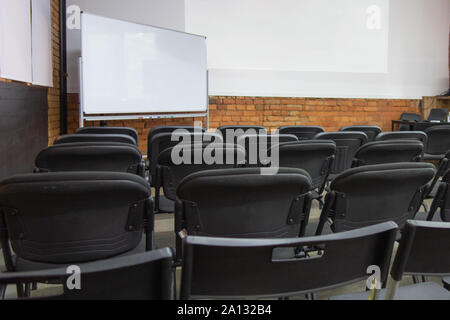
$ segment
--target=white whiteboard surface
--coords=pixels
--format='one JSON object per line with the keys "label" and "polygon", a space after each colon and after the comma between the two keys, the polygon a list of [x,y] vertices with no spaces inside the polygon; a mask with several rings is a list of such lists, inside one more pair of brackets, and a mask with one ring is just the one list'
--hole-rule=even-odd
{"label": "white whiteboard surface", "polygon": [[36,85],[52,87],[53,83],[52,49],[51,17],[50,0],[32,0],[32,61],[33,83]]}
{"label": "white whiteboard surface", "polygon": [[18,81],[28,82],[32,82],[32,55],[30,4],[30,0],[0,0],[0,77]]}
{"label": "white whiteboard surface", "polygon": [[206,46],[205,37],[149,26],[83,13],[81,26],[82,32],[82,106],[85,114],[161,113],[194,112],[207,111],[207,83]]}

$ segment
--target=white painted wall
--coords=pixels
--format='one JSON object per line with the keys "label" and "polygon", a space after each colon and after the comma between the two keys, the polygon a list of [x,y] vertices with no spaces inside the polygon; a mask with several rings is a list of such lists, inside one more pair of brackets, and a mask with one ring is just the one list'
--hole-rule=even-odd
{"label": "white painted wall", "polygon": [[[82,11],[91,13],[107,17],[125,20],[133,22],[183,31],[185,27],[184,0],[67,0],[67,6],[78,5]],[[79,92],[78,67],[78,58],[81,53],[81,34],[80,30],[67,30],[67,46],[68,82],[68,92]]]}

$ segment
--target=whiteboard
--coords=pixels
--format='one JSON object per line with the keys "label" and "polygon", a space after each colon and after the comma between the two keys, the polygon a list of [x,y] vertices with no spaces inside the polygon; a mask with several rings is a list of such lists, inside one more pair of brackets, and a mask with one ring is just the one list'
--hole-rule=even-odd
{"label": "whiteboard", "polygon": [[31,31],[30,0],[0,0],[0,77],[18,81],[28,82],[32,83],[32,60],[31,56],[32,52]]}
{"label": "whiteboard", "polygon": [[82,107],[85,114],[163,113],[192,112],[206,111],[208,104],[206,46],[206,38],[201,36],[98,16],[93,14],[83,13],[81,26],[82,32],[81,99]]}
{"label": "whiteboard", "polygon": [[52,47],[51,15],[50,0],[32,0],[32,62],[33,84],[43,86],[53,87],[53,83]]}

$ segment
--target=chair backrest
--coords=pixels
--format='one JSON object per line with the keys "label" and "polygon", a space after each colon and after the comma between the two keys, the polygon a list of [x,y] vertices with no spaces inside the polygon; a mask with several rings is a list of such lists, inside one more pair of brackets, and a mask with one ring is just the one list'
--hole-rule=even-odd
{"label": "chair backrest", "polygon": [[422,142],[424,146],[424,151],[427,147],[428,138],[427,134],[421,131],[403,131],[399,132],[385,132],[381,133],[376,137],[375,141],[397,140],[418,140]]}
{"label": "chair backrest", "polygon": [[362,132],[366,133],[369,142],[375,140],[376,136],[382,132],[382,130],[379,126],[363,125],[360,125],[356,126],[351,126],[343,127],[338,131],[344,132],[351,131],[355,131]]}
{"label": "chair backrest", "polygon": [[450,275],[450,223],[422,221],[407,221],[403,232],[401,241],[391,269],[391,276],[396,281],[400,281],[403,275],[445,276]]}
{"label": "chair backrest", "polygon": [[438,155],[443,157],[450,149],[450,125],[445,125],[443,126],[437,126],[426,129],[425,133],[427,134],[428,138],[427,147],[425,153],[432,155]]}
{"label": "chair backrest", "polygon": [[132,255],[93,262],[79,265],[80,270],[81,290],[70,290],[67,285],[70,275],[65,268],[26,272],[20,272],[0,274],[0,284],[30,283],[41,282],[57,282],[63,284],[63,294],[56,296],[34,298],[38,300],[57,300],[61,299],[72,300],[170,300],[172,296],[172,286],[173,278],[172,267],[173,255],[169,247],[140,254]]}
{"label": "chair backrest", "polygon": [[[448,170],[442,175],[442,179],[439,183],[438,189],[435,196],[432,204],[430,208],[428,220],[431,221],[437,209],[440,208],[440,212],[441,220],[446,222],[450,222],[450,170]],[[437,176],[435,179],[439,179]],[[438,176],[439,174],[435,175]],[[447,166],[448,169],[448,163]]]}
{"label": "chair backrest", "polygon": [[423,122],[419,122],[414,124],[413,129],[413,131],[422,131],[424,132],[428,129],[434,127],[445,125],[447,125],[447,123],[443,123],[439,122],[440,123],[424,121]]}
{"label": "chair backrest", "polygon": [[325,132],[324,128],[323,128],[319,126],[283,126],[278,129],[278,133],[281,134],[292,134],[296,136],[300,140],[310,140],[314,138],[318,133],[322,133]]}
{"label": "chair backrest", "polygon": [[298,142],[298,138],[294,135],[281,134],[271,135],[263,134],[265,135],[255,134],[247,134],[240,136],[237,140],[237,145],[241,146],[245,149],[246,155],[245,159],[249,166],[262,166],[268,164],[267,159],[270,155],[270,149],[276,144],[280,144],[290,142]]}
{"label": "chair backrest", "polygon": [[[186,156],[186,163],[175,164],[172,158],[173,148],[166,149],[158,156],[157,163],[158,163],[156,188],[163,187],[164,195],[169,199],[176,201],[176,191],[179,184],[183,179],[189,175],[199,171],[236,168],[245,164],[245,150],[241,147],[231,144],[217,144],[187,145],[181,150],[175,150],[180,157],[184,157],[184,150],[191,154]],[[208,157],[214,157],[218,156],[217,163]],[[232,161],[227,163],[227,157]],[[234,160],[240,160],[240,163]],[[205,153],[207,158],[204,157]],[[221,152],[221,154],[216,153]]]}
{"label": "chair backrest", "polygon": [[[401,116],[400,120],[405,121],[415,122],[419,122],[423,120],[421,115],[413,113],[403,113]],[[401,131],[410,131],[410,126],[405,124],[400,124],[398,130]]]}
{"label": "chair backrest", "polygon": [[[229,126],[224,126],[220,127],[217,129],[217,133],[221,134],[225,143],[237,143],[238,138],[246,134],[267,134],[267,130],[262,126],[246,125],[233,125]],[[233,141],[227,141],[231,139],[232,137]],[[230,135],[230,137],[227,136]]]}
{"label": "chair backrest", "polygon": [[[151,216],[150,187],[144,179],[134,174],[109,172],[71,172],[67,173],[50,173],[19,175],[0,181],[0,207],[11,245],[17,256],[23,259],[38,262],[59,264],[91,261],[111,257],[134,249],[142,239],[144,219]],[[2,234],[2,246],[5,252],[5,234]]]}
{"label": "chair backrest", "polygon": [[372,165],[388,163],[409,162],[415,162],[420,161],[424,149],[422,142],[413,140],[388,140],[384,141],[377,141],[368,143],[359,148],[355,155],[355,159],[353,163],[353,167],[357,167],[365,165]]}
{"label": "chair backrest", "polygon": [[191,132],[187,131],[174,134],[174,131],[166,133],[159,133],[155,135],[150,143],[151,148],[149,156],[150,170],[153,186],[157,178],[156,176],[157,164],[157,160],[161,152],[169,148],[171,148],[181,143],[184,144],[204,144],[203,138],[204,139],[209,142],[216,143],[223,143],[222,135],[216,133],[202,132],[204,133]]}
{"label": "chair backrest", "polygon": [[64,135],[57,138],[54,144],[73,143],[80,143],[101,142],[106,142],[125,143],[133,145],[137,145],[136,140],[129,135],[125,134],[72,134],[68,135]]}
{"label": "chair backrest", "polygon": [[324,184],[330,172],[333,163],[336,150],[336,143],[331,140],[302,140],[304,141],[281,144],[272,148],[271,152],[279,152],[279,163],[280,167],[302,169],[308,172],[311,177],[313,188],[321,188]]}
{"label": "chair backrest", "polygon": [[185,130],[188,132],[204,132],[207,130],[205,129],[200,127],[190,126],[157,126],[159,127],[154,127],[149,131],[147,144],[148,142],[148,147],[147,151],[150,158],[152,146],[151,148],[151,143],[153,139],[157,134],[166,133],[171,133],[177,130]]}
{"label": "chair backrest", "polygon": [[306,171],[298,169],[280,168],[277,175],[262,175],[259,168],[242,168],[240,169],[211,170],[194,173],[185,178],[179,185],[177,191],[177,196],[183,205],[185,221],[184,226],[190,235],[253,238],[267,238],[294,237],[303,233],[309,216],[310,202],[311,179]]}
{"label": "chair backrest", "polygon": [[431,109],[428,119],[428,121],[436,121],[445,122],[448,120],[449,110],[445,108],[434,108],[436,109]]}
{"label": "chair backrest", "polygon": [[102,171],[127,172],[137,174],[143,176],[145,172],[142,162],[142,155],[137,147],[129,144],[92,142],[93,143],[75,143],[59,144],[51,146],[41,151],[38,155],[35,161],[35,165],[39,172],[57,172],[80,171]]}
{"label": "chair backrest", "polygon": [[316,140],[333,140],[336,144],[336,153],[334,163],[332,168],[331,173],[336,174],[343,172],[347,169],[351,168],[353,159],[356,152],[359,148],[367,142],[367,135],[363,132],[330,132],[328,133],[321,133],[317,134],[314,138]]}
{"label": "chair backrest", "polygon": [[434,165],[427,163],[409,163],[386,164],[358,167],[348,170],[334,179],[330,186],[331,192],[327,194],[326,203],[322,214],[322,218],[331,217],[333,222],[332,227],[333,232],[340,232],[388,221],[395,221],[401,229],[407,220],[414,218],[423,201],[425,195],[428,190],[428,183],[433,177],[435,172]]}
{"label": "chair backrest", "polygon": [[[231,239],[188,236],[185,240],[181,290],[181,299],[204,298],[242,298],[247,297],[258,298],[291,296],[331,289],[369,278],[366,270],[370,266],[379,266],[381,271],[381,282],[386,283],[397,227],[393,221],[378,225],[338,234],[298,239]],[[281,257],[276,253],[287,248],[313,248],[318,246],[324,247],[323,254],[305,258]]]}
{"label": "chair backrest", "polygon": [[138,133],[135,128],[127,127],[82,127],[84,128],[80,128],[75,132],[78,134],[117,134],[128,135],[132,137],[137,143],[138,141]]}

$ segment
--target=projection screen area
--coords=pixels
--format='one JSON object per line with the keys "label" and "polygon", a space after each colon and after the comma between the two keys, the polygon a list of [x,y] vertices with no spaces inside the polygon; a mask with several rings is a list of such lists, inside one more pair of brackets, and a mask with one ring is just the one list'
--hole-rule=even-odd
{"label": "projection screen area", "polygon": [[[207,39],[208,65],[210,72],[210,95],[251,95],[386,98],[411,98],[437,94],[436,87],[446,89],[448,61],[445,48],[448,41],[448,26],[434,21],[446,21],[446,19],[432,19],[438,15],[449,15],[449,4],[444,0],[433,0],[436,6],[424,6],[422,0],[198,0],[185,0],[186,19],[186,32],[205,35]],[[418,30],[416,19],[431,19],[421,25],[428,26]],[[406,5],[408,12],[403,12]]]}

